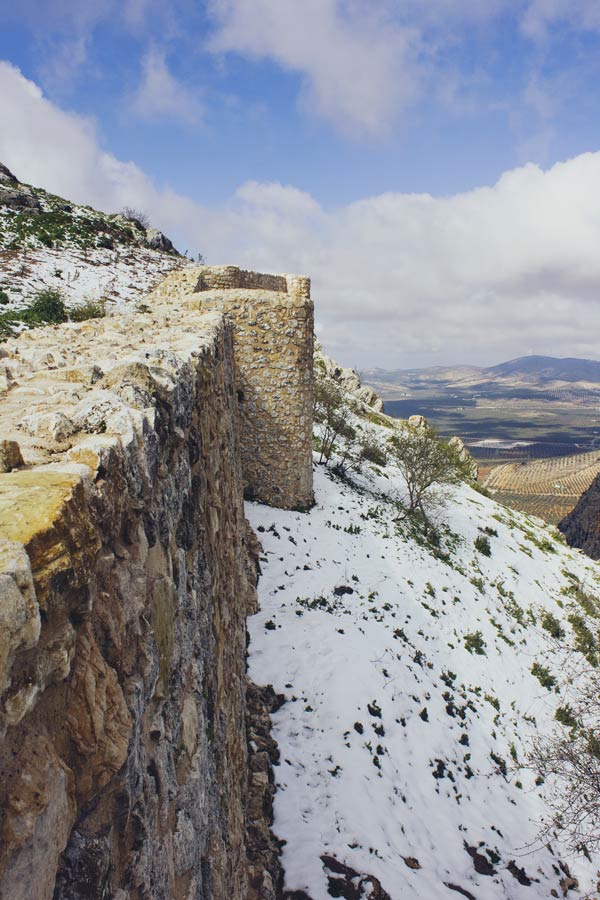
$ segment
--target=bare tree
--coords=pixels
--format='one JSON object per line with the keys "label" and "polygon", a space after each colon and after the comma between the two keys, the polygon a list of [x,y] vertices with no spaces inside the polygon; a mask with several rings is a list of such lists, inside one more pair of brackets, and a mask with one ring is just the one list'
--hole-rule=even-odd
{"label": "bare tree", "polygon": [[356,438],[356,430],[349,421],[351,410],[347,395],[339,384],[329,377],[324,375],[316,378],[315,387],[314,418],[320,430],[320,452],[319,463],[328,463],[336,446],[337,441],[340,445],[342,466],[348,458],[352,444]]}
{"label": "bare tree", "polygon": [[397,466],[405,479],[407,490],[407,500],[404,504],[407,514],[419,512],[427,519],[426,509],[436,504],[437,496],[434,490],[435,486],[455,484],[469,478],[469,466],[455,446],[448,442],[439,439],[435,432],[423,419],[418,425],[405,424],[389,441],[391,461]]}
{"label": "bare tree", "polygon": [[147,214],[144,212],[127,206],[122,209],[121,214],[123,217],[134,224],[138,225],[140,229],[146,231],[150,226],[150,220]]}
{"label": "bare tree", "polygon": [[524,766],[532,770],[548,784],[546,798],[550,811],[550,817],[543,825],[541,838],[559,838],[572,850],[579,852],[597,851],[600,847],[600,673],[578,650],[572,650],[561,666],[564,686],[563,703],[556,709],[555,718],[560,725],[550,735],[538,736],[533,740]]}

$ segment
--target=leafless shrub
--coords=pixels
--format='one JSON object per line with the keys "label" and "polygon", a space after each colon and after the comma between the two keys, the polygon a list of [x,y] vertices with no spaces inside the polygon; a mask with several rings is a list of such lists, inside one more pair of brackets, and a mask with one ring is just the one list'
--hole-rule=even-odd
{"label": "leafless shrub", "polygon": [[142,230],[145,231],[150,227],[150,220],[146,212],[127,206],[122,209],[121,214],[124,218],[136,225]]}

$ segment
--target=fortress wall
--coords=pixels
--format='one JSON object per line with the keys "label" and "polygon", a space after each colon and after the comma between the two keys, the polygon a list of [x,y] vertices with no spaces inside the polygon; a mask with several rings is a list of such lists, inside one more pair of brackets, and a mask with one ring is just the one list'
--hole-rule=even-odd
{"label": "fortress wall", "polygon": [[243,509],[231,327],[218,312],[160,311],[37,330],[2,348],[5,390],[0,405],[0,629],[0,897],[16,900],[70,900],[106,896],[119,900],[198,900],[243,900],[255,896],[246,885],[244,809],[248,775],[245,724],[245,615],[254,606],[256,570]]}
{"label": "fortress wall", "polygon": [[[274,744],[267,733],[270,695],[252,687],[246,724],[245,616],[254,609],[258,545],[243,516],[243,493],[277,506],[303,508],[313,503],[311,471],[313,312],[308,278],[239,274],[247,287],[198,291],[199,271],[189,267],[173,274],[149,300],[152,311],[33,330],[0,347],[0,897],[15,900],[83,900],[93,894],[120,900],[274,900],[281,883],[277,844],[269,832],[272,787],[266,772]],[[249,765],[246,726],[252,738]]]}

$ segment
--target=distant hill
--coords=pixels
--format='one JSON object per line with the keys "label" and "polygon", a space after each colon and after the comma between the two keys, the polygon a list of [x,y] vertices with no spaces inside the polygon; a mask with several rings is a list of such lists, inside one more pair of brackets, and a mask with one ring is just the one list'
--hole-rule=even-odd
{"label": "distant hill", "polygon": [[600,361],[574,358],[557,358],[546,356],[533,355],[517,358],[483,370],[487,377],[497,377],[506,378],[517,377],[521,379],[532,378],[536,381],[551,381],[600,383]]}
{"label": "distant hill", "polygon": [[463,365],[390,370],[375,368],[363,371],[360,375],[366,383],[381,391],[384,398],[398,392],[397,388],[408,390],[436,389],[443,390],[470,389],[487,390],[496,385],[544,389],[550,386],[581,384],[588,385],[600,385],[600,361],[572,358],[559,358],[537,355],[531,355],[510,360],[491,367],[479,367]]}

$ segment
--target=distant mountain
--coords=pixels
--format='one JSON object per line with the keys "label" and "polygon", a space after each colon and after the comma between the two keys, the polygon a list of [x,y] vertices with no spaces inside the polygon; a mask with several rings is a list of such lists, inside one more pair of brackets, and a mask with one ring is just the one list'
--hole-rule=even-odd
{"label": "distant mountain", "polygon": [[396,389],[413,390],[460,390],[464,389],[487,390],[495,386],[510,387],[526,387],[542,389],[563,384],[600,385],[600,361],[572,358],[559,358],[537,355],[531,355],[514,359],[491,367],[480,367],[461,365],[444,367],[440,366],[410,369],[399,369],[391,371],[376,368],[361,372],[363,381],[381,391],[384,398]]}
{"label": "distant mountain", "polygon": [[508,378],[512,377],[542,379],[546,381],[587,382],[600,383],[600,361],[574,358],[557,358],[546,356],[533,355],[517,358],[484,370],[487,377],[497,377]]}

